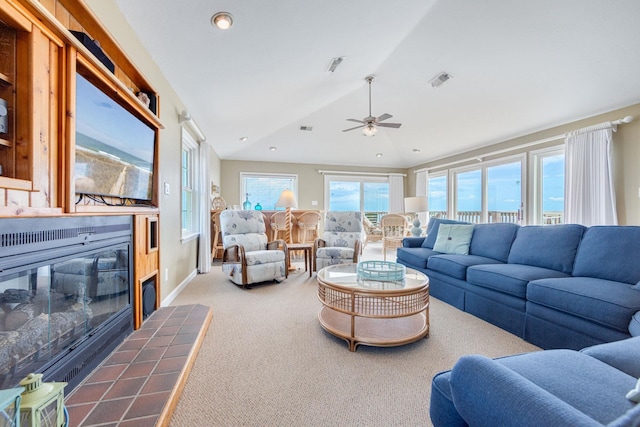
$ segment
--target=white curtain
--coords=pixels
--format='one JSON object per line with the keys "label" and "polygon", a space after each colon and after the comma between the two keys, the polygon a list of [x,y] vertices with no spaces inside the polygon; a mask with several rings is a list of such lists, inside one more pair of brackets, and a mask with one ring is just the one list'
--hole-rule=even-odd
{"label": "white curtain", "polygon": [[[427,186],[428,174],[427,170],[421,170],[416,173],[416,196],[423,196],[427,197]],[[423,213],[418,213],[418,216],[421,222],[421,224],[426,225],[427,223],[428,211]]]}
{"label": "white curtain", "polygon": [[608,125],[603,129],[585,131],[575,131],[568,134],[565,139],[566,148],[565,163],[565,222],[580,224],[587,226],[596,225],[617,225],[616,201],[612,171],[612,137],[615,126]]}
{"label": "white curtain", "polygon": [[404,175],[400,174],[390,174],[388,180],[389,178],[389,213],[399,213],[404,212]]}
{"label": "white curtain", "polygon": [[198,217],[200,234],[198,252],[198,263],[197,268],[199,273],[208,273],[211,269],[211,215],[210,164],[210,145],[204,140],[199,142],[199,158],[198,171],[200,195],[198,206]]}

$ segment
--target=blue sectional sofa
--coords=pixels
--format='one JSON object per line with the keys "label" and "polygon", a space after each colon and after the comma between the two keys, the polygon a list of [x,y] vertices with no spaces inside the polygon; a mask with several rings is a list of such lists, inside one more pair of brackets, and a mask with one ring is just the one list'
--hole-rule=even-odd
{"label": "blue sectional sofa", "polygon": [[508,427],[545,426],[564,427],[587,426],[636,427],[640,425],[640,405],[626,397],[635,388],[640,374],[640,336],[624,340],[593,346],[580,351],[562,349],[541,351],[496,359],[475,355],[461,357],[451,371],[440,373],[433,378],[431,395],[430,416],[435,427],[494,426]]}
{"label": "blue sectional sofa", "polygon": [[427,237],[405,237],[402,247],[397,249],[397,262],[425,273],[430,278],[430,294],[435,297],[500,327],[542,348],[566,348],[577,350],[589,346],[628,338],[633,335],[640,335],[640,226],[600,226],[588,227],[572,224],[545,226],[520,226],[508,223],[478,224],[474,226],[468,255],[438,253],[433,250],[440,225],[460,223],[452,220],[431,219],[427,227]]}

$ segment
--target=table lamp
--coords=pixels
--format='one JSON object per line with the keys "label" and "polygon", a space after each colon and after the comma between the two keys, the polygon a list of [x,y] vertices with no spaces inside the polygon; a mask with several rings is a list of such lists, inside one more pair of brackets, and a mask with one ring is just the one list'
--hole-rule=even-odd
{"label": "table lamp", "polygon": [[293,192],[288,189],[282,191],[276,204],[276,207],[282,207],[286,208],[286,222],[285,241],[289,244],[293,243],[292,240],[291,225],[292,223],[291,208],[297,208],[298,206],[296,198]]}
{"label": "table lamp", "polygon": [[413,227],[411,230],[411,234],[415,237],[421,236],[422,232],[420,220],[418,216],[418,213],[426,212],[428,209],[428,202],[426,196],[419,196],[415,197],[407,197],[404,199],[405,207],[405,212],[410,213],[414,213]]}

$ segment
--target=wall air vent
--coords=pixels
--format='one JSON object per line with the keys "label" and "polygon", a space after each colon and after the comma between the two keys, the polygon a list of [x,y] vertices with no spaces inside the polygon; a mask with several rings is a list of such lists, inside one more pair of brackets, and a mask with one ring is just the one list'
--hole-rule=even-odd
{"label": "wall air vent", "polygon": [[300,130],[303,131],[312,131],[313,129],[313,127],[311,126],[306,126],[302,125],[304,126],[300,126]]}
{"label": "wall air vent", "polygon": [[436,88],[440,86],[447,81],[453,77],[449,74],[445,72],[441,72],[429,81],[429,83],[431,87]]}

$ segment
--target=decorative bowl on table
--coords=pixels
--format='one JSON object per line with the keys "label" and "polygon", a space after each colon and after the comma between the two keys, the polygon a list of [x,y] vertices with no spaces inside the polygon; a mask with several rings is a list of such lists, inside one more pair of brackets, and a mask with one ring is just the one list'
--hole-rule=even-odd
{"label": "decorative bowl on table", "polygon": [[357,264],[357,275],[359,279],[395,282],[403,281],[406,273],[406,267],[399,263],[375,260],[373,261],[362,261]]}

